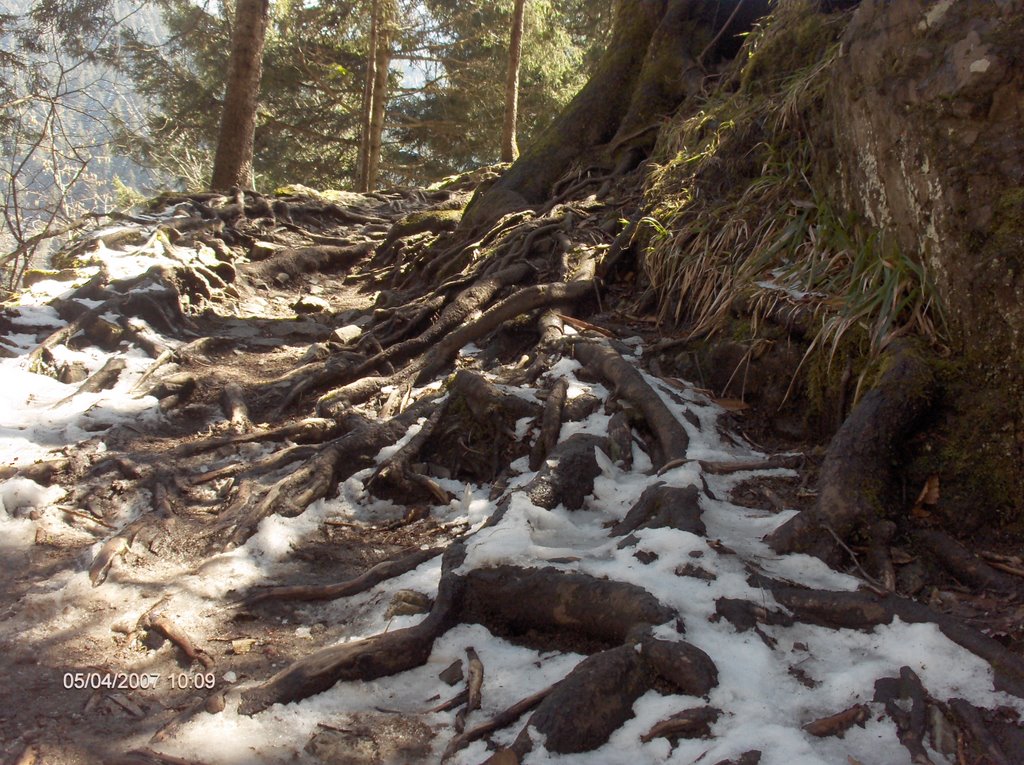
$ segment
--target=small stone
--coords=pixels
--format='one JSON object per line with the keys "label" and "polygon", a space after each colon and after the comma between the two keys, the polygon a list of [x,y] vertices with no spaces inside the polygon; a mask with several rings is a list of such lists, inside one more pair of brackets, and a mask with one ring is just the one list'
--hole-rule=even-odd
{"label": "small stone", "polygon": [[414,615],[428,612],[432,604],[432,600],[425,594],[412,590],[401,590],[396,592],[386,613],[386,618],[390,619],[395,616]]}
{"label": "small stone", "polygon": [[263,241],[255,241],[249,251],[249,258],[254,261],[263,260],[270,257],[282,248],[274,243]]}
{"label": "small stone", "polygon": [[648,565],[659,558],[658,554],[652,551],[641,550],[634,552],[634,557],[643,564]]}
{"label": "small stone", "polygon": [[450,686],[454,686],[463,680],[464,675],[462,666],[463,662],[457,659],[438,675],[438,678]]}
{"label": "small stone", "polygon": [[60,367],[58,374],[58,380],[65,384],[73,384],[83,382],[88,376],[88,371],[83,362],[73,361],[75,362],[66,363]]}
{"label": "small stone", "polygon": [[360,337],[362,333],[362,329],[360,327],[353,325],[345,325],[334,330],[334,336],[341,343],[346,344]]}
{"label": "small stone", "polygon": [[257,642],[255,639],[247,638],[232,640],[232,653],[236,655],[248,654],[253,648]]}
{"label": "small stone", "polygon": [[224,710],[226,703],[225,698],[223,693],[216,693],[208,698],[205,703],[205,710],[210,714],[217,714]]}
{"label": "small stone", "polygon": [[325,299],[311,295],[305,295],[291,305],[292,309],[301,314],[306,313],[319,313],[329,311],[331,307],[329,302]]}

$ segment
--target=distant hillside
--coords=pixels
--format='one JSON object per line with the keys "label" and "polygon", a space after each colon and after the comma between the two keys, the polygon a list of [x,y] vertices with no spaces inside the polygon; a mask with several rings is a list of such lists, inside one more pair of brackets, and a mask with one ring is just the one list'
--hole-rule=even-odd
{"label": "distant hillside", "polygon": [[[5,251],[26,232],[40,229],[63,198],[63,215],[72,215],[77,207],[109,207],[116,198],[119,185],[144,191],[157,183],[151,171],[116,151],[115,144],[118,126],[140,126],[148,105],[133,89],[129,80],[101,62],[77,59],[41,38],[41,52],[25,52],[11,34],[0,38],[0,50],[14,53],[31,62],[30,69],[6,74],[15,95],[35,94],[35,98],[4,110],[2,177],[5,209],[16,209],[18,221],[6,221],[0,236],[0,250]],[[156,43],[164,32],[159,12],[150,4],[139,5],[119,0],[114,5],[115,16]],[[0,13],[21,17],[33,6],[29,0],[0,0]]]}

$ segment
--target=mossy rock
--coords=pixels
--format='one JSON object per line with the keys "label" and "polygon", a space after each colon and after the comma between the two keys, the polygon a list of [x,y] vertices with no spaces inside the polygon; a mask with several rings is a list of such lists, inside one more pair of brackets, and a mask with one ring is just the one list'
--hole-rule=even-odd
{"label": "mossy rock", "polygon": [[463,213],[461,209],[438,209],[422,211],[409,214],[393,225],[388,238],[394,240],[422,233],[431,233],[435,234],[455,230],[461,221]]}

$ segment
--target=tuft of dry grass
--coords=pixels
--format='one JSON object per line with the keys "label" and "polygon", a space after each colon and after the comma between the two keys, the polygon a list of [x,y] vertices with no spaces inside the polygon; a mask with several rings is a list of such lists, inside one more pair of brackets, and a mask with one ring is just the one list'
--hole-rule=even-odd
{"label": "tuft of dry grass", "polygon": [[844,338],[854,331],[865,340],[867,357],[878,355],[894,337],[912,332],[938,344],[946,331],[943,316],[925,267],[900,250],[892,238],[835,209],[829,197],[830,147],[825,104],[832,71],[841,57],[839,38],[850,14],[826,15],[810,12],[799,2],[782,5],[750,34],[737,61],[695,112],[663,129],[657,152],[659,164],[648,180],[649,215],[643,220],[646,237],[644,268],[657,297],[662,320],[686,326],[692,338],[720,331],[738,300],[751,312],[754,331],[781,309],[792,308],[813,319],[806,360],[816,353],[827,353],[829,361]]}

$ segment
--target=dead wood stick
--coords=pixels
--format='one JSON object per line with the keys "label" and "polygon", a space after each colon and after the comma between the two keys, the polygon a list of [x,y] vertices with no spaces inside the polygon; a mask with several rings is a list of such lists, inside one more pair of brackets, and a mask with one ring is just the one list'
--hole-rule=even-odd
{"label": "dead wood stick", "polygon": [[329,438],[337,431],[338,423],[334,419],[309,418],[273,429],[249,433],[218,436],[199,440],[183,444],[171,451],[172,456],[184,457],[191,456],[225,446],[264,441],[283,440],[294,440],[298,442],[321,442]]}
{"label": "dead wood stick", "polygon": [[560,377],[549,394],[544,407],[541,420],[541,430],[531,451],[529,464],[531,470],[538,470],[547,456],[557,445],[561,428],[562,414],[568,391],[568,382],[566,378]]}
{"label": "dead wood stick", "polygon": [[604,328],[586,321],[556,312],[554,313],[560,321],[570,326],[579,331],[591,331],[604,337],[613,339],[617,337],[616,334]]}
{"label": "dead wood stick", "polygon": [[241,602],[249,606],[268,600],[292,600],[305,601],[328,600],[351,596],[367,590],[386,580],[399,576],[442,554],[446,548],[442,547],[434,547],[426,549],[416,549],[398,558],[382,562],[377,564],[356,578],[333,584],[316,586],[303,585],[274,587],[255,593]]}
{"label": "dead wood stick", "polygon": [[871,716],[870,708],[864,704],[858,704],[838,713],[815,720],[802,726],[805,731],[814,736],[819,737],[841,736],[854,725],[864,726],[864,724]]}
{"label": "dead wood stick", "polygon": [[155,763],[157,765],[204,765],[200,761],[175,757],[171,755],[160,753],[148,748],[144,749],[133,750],[127,755],[116,763],[116,765],[151,765]]}
{"label": "dead wood stick", "polygon": [[89,578],[94,587],[102,585],[107,577],[115,559],[125,554],[130,547],[130,541],[122,534],[118,534],[107,540],[103,545],[91,564],[89,571]]}
{"label": "dead wood stick", "polygon": [[916,532],[914,536],[932,552],[942,565],[962,581],[972,585],[1002,592],[1011,592],[1018,588],[1019,584],[993,568],[971,552],[965,547],[947,534],[937,529],[924,529]]}
{"label": "dead wood stick", "polygon": [[778,455],[762,460],[744,460],[733,462],[699,460],[700,467],[706,472],[721,475],[744,471],[753,471],[785,468],[792,469],[799,467],[804,461],[804,456],[799,454],[793,455]]}
{"label": "dead wood stick", "polygon": [[823,528],[833,537],[838,547],[845,551],[850,557],[852,561],[864,580],[868,589],[878,595],[883,595],[893,590],[888,590],[865,570],[860,561],[858,556],[828,524],[823,524]]}
{"label": "dead wood stick", "polygon": [[449,744],[442,756],[442,762],[450,759],[453,755],[473,742],[495,731],[506,727],[537,706],[550,694],[555,686],[550,686],[517,702],[488,720],[465,731],[454,738]]}
{"label": "dead wood stick", "polygon": [[233,431],[237,433],[244,433],[252,430],[252,424],[243,391],[238,384],[233,382],[225,385],[222,391],[220,402],[223,412],[230,423]]}
{"label": "dead wood stick", "polygon": [[455,721],[455,729],[458,734],[464,731],[466,717],[472,712],[480,708],[482,699],[482,686],[484,678],[484,666],[478,654],[473,647],[467,647],[468,666],[467,671],[467,702],[465,706],[457,715]]}
{"label": "dead wood stick", "polygon": [[80,511],[74,508],[62,505],[55,506],[64,513],[70,516],[79,518],[106,528],[112,530],[116,530],[116,527],[106,522],[102,519],[96,516],[86,512]]}
{"label": "dead wood stick", "polygon": [[997,553],[990,551],[981,551],[980,556],[991,562],[998,562],[1014,566],[1024,566],[1024,558],[1016,555],[1006,555]]}
{"label": "dead wood stick", "polygon": [[151,629],[161,634],[181,649],[188,658],[194,661],[199,661],[207,671],[215,665],[212,657],[200,648],[196,647],[185,631],[165,614],[161,612],[157,613],[148,612],[141,618],[139,623],[141,627]]}
{"label": "dead wood stick", "polygon": [[584,364],[614,386],[617,395],[627,400],[640,410],[660,445],[662,454],[656,462],[662,465],[676,459],[685,459],[689,441],[687,433],[671,411],[634,366],[628,362],[606,341],[585,339],[575,342],[573,347],[576,357]]}
{"label": "dead wood stick", "polygon": [[5,465],[0,467],[0,480],[5,480],[17,476],[28,478],[39,484],[50,485],[55,474],[68,468],[71,461],[65,458],[41,461],[18,467]]}
{"label": "dead wood stick", "polygon": [[310,445],[296,445],[279,451],[265,457],[249,462],[241,461],[195,475],[189,480],[194,484],[200,484],[241,474],[264,474],[278,469],[294,461],[311,457],[318,451],[318,447]]}
{"label": "dead wood stick", "polygon": [[126,367],[126,361],[122,358],[111,356],[100,369],[83,382],[77,390],[54,404],[51,408],[56,408],[70,401],[75,397],[83,393],[96,393],[114,386],[120,375]]}
{"label": "dead wood stick", "polygon": [[988,730],[981,716],[973,705],[962,699],[956,698],[949,701],[949,706],[965,727],[980,749],[982,749],[992,765],[1010,765],[1010,761],[1001,747]]}
{"label": "dead wood stick", "polygon": [[663,737],[695,738],[710,736],[710,726],[719,718],[721,711],[709,706],[705,706],[682,711],[673,715],[665,720],[658,722],[646,733],[641,736],[641,741],[646,744],[656,738]]}
{"label": "dead wood stick", "polygon": [[160,743],[174,734],[186,723],[196,716],[199,712],[204,711],[212,714],[223,709],[224,698],[224,691],[219,690],[207,696],[202,697],[191,704],[156,731],[150,739],[149,743]]}
{"label": "dead wood stick", "polygon": [[1024,577],[1024,569],[1000,562],[992,560],[990,560],[989,565],[996,570],[1020,577]]}
{"label": "dead wood stick", "polygon": [[427,710],[426,714],[449,711],[458,707],[466,703],[469,697],[469,693],[468,689],[463,689],[451,698]]}
{"label": "dead wood stick", "polygon": [[[793,469],[800,466],[804,460],[803,455],[777,455],[766,459],[731,461],[727,462],[721,461],[695,460],[705,472],[718,475],[725,475],[737,472],[767,470],[784,468]],[[687,464],[694,460],[684,458],[668,461],[659,470],[657,475],[661,475],[670,470]]]}

